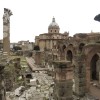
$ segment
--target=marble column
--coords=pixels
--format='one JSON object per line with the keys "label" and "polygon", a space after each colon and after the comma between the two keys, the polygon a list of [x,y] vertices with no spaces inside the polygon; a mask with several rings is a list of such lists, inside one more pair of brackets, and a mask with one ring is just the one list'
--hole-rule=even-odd
{"label": "marble column", "polygon": [[12,14],[11,10],[10,10],[6,8],[4,8],[3,22],[3,52],[7,52],[9,56],[10,52],[10,17]]}

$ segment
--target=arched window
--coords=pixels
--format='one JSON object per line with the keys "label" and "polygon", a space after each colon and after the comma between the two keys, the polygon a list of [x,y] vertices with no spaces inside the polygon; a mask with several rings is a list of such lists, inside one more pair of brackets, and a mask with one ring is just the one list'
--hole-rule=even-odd
{"label": "arched window", "polygon": [[79,48],[79,50],[81,53],[85,44],[84,43],[80,43]]}
{"label": "arched window", "polygon": [[62,48],[63,51],[63,53],[66,47],[64,44]]}
{"label": "arched window", "polygon": [[73,51],[69,50],[68,49],[66,57],[67,59],[68,60],[72,62],[73,57],[72,52]]}

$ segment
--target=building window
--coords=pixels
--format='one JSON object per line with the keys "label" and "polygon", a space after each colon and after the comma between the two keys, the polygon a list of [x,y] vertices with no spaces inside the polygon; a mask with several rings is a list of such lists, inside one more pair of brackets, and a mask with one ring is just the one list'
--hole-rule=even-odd
{"label": "building window", "polygon": [[52,30],[51,31],[52,33]]}
{"label": "building window", "polygon": [[56,30],[55,31],[56,33]]}

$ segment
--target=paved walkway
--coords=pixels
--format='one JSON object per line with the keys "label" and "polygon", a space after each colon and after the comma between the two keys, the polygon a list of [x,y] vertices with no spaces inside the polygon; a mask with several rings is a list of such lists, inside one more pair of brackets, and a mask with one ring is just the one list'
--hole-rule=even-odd
{"label": "paved walkway", "polygon": [[30,57],[26,57],[26,60],[29,66],[32,70],[33,71],[48,71],[48,68],[40,68],[35,65],[35,63],[34,59]]}

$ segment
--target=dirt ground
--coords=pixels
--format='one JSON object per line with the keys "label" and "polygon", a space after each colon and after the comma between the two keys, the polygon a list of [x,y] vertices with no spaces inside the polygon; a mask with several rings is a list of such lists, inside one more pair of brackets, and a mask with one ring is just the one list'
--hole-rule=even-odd
{"label": "dirt ground", "polygon": [[99,98],[99,100],[100,100],[100,90],[99,88],[92,85],[90,87],[90,93],[94,96],[98,98]]}

